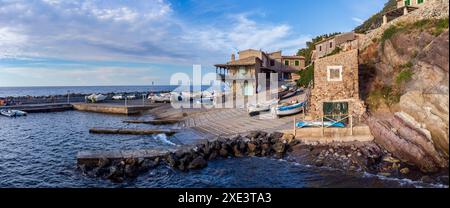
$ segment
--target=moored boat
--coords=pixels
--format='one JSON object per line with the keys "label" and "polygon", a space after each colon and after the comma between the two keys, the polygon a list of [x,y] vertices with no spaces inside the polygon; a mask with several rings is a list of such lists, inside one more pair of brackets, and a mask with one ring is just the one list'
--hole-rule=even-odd
{"label": "moored boat", "polygon": [[284,116],[297,114],[301,112],[303,110],[304,102],[300,103],[299,103],[287,105],[280,105],[275,108],[275,112],[277,116]]}
{"label": "moored boat", "polygon": [[106,100],[107,96],[100,94],[93,94],[91,95],[86,97],[86,101],[89,102],[95,103],[100,102]]}
{"label": "moored boat", "polygon": [[252,104],[248,104],[247,106],[247,110],[248,112],[251,116],[259,114],[261,112],[270,111],[271,107],[277,104],[279,101],[278,99],[274,99],[263,103]]}
{"label": "moored boat", "polygon": [[[296,123],[296,127],[300,128],[315,127],[322,127],[322,122],[318,121],[301,121]],[[341,122],[336,122],[326,121],[328,122],[323,122],[323,126],[326,127],[330,127],[345,128],[345,124]]]}
{"label": "moored boat", "polygon": [[26,112],[18,110],[0,110],[0,114],[4,116],[10,117],[14,117],[25,116],[28,114]]}

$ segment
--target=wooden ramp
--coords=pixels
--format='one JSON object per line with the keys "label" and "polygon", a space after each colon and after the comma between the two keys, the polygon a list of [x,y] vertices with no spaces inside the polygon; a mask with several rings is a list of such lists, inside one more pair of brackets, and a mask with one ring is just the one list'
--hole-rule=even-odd
{"label": "wooden ramp", "polygon": [[145,124],[158,125],[162,125],[175,124],[181,121],[181,119],[157,119],[155,120],[127,120],[123,121],[124,123],[139,124]]}

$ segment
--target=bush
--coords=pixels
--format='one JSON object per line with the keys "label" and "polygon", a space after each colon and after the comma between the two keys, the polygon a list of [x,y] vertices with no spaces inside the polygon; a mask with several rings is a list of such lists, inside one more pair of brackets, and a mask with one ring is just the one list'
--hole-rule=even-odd
{"label": "bush", "polygon": [[375,91],[370,92],[368,98],[367,97],[367,102],[370,108],[375,110],[379,108],[381,104],[385,103],[388,107],[399,102],[400,100],[401,94],[394,90],[392,87],[388,86],[383,86],[382,88],[374,90]]}
{"label": "bush", "polygon": [[449,18],[447,17],[448,18],[440,19],[436,22],[434,32],[433,30],[433,35],[438,36],[444,32],[445,30],[449,28]]}
{"label": "bush", "polygon": [[396,34],[402,30],[403,29],[397,26],[393,25],[391,26],[387,29],[384,32],[381,38],[381,42],[384,43],[385,41],[390,39]]}
{"label": "bush", "polygon": [[401,72],[397,74],[396,79],[396,84],[398,85],[402,85],[400,84],[406,83],[412,79],[413,73],[411,69],[409,68],[402,70]]}

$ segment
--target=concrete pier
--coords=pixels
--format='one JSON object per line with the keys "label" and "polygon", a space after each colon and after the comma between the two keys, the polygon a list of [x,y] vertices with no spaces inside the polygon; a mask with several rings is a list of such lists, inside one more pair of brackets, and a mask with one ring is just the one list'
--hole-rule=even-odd
{"label": "concrete pier", "polygon": [[58,112],[70,110],[73,110],[73,106],[71,104],[65,103],[67,104],[62,103],[60,104],[34,104],[24,105],[12,106],[8,106],[0,107],[0,109],[4,109],[19,110],[24,111],[28,113],[34,113],[53,112]]}
{"label": "concrete pier", "polygon": [[142,113],[144,111],[152,109],[156,107],[160,106],[160,104],[150,104],[138,106],[137,105],[129,106],[115,104],[99,103],[94,104],[90,103],[77,103],[72,105],[75,110],[91,112],[103,113],[114,114],[118,114],[129,115]]}
{"label": "concrete pier", "polygon": [[171,152],[176,150],[165,150],[145,149],[143,150],[125,150],[119,151],[121,150],[113,151],[82,151],[77,153],[77,164],[80,165],[93,166],[97,165],[100,161],[105,159],[112,160],[119,160],[129,158],[153,159],[157,157],[162,157]]}
{"label": "concrete pier", "polygon": [[165,134],[169,136],[173,135],[174,134],[178,132],[174,130],[153,129],[135,129],[123,128],[119,129],[111,128],[93,128],[89,130],[89,133],[98,134],[114,134],[133,135],[146,135],[161,134]]}

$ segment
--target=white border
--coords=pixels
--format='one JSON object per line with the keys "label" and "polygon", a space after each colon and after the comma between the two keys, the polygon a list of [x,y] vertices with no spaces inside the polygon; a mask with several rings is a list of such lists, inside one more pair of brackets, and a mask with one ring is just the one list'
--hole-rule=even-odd
{"label": "white border", "polygon": [[[334,82],[341,81],[343,80],[342,72],[343,70],[343,66],[327,66],[327,81],[331,82],[336,81]],[[330,79],[330,70],[333,69],[339,69],[340,74],[340,78],[336,79]]]}

